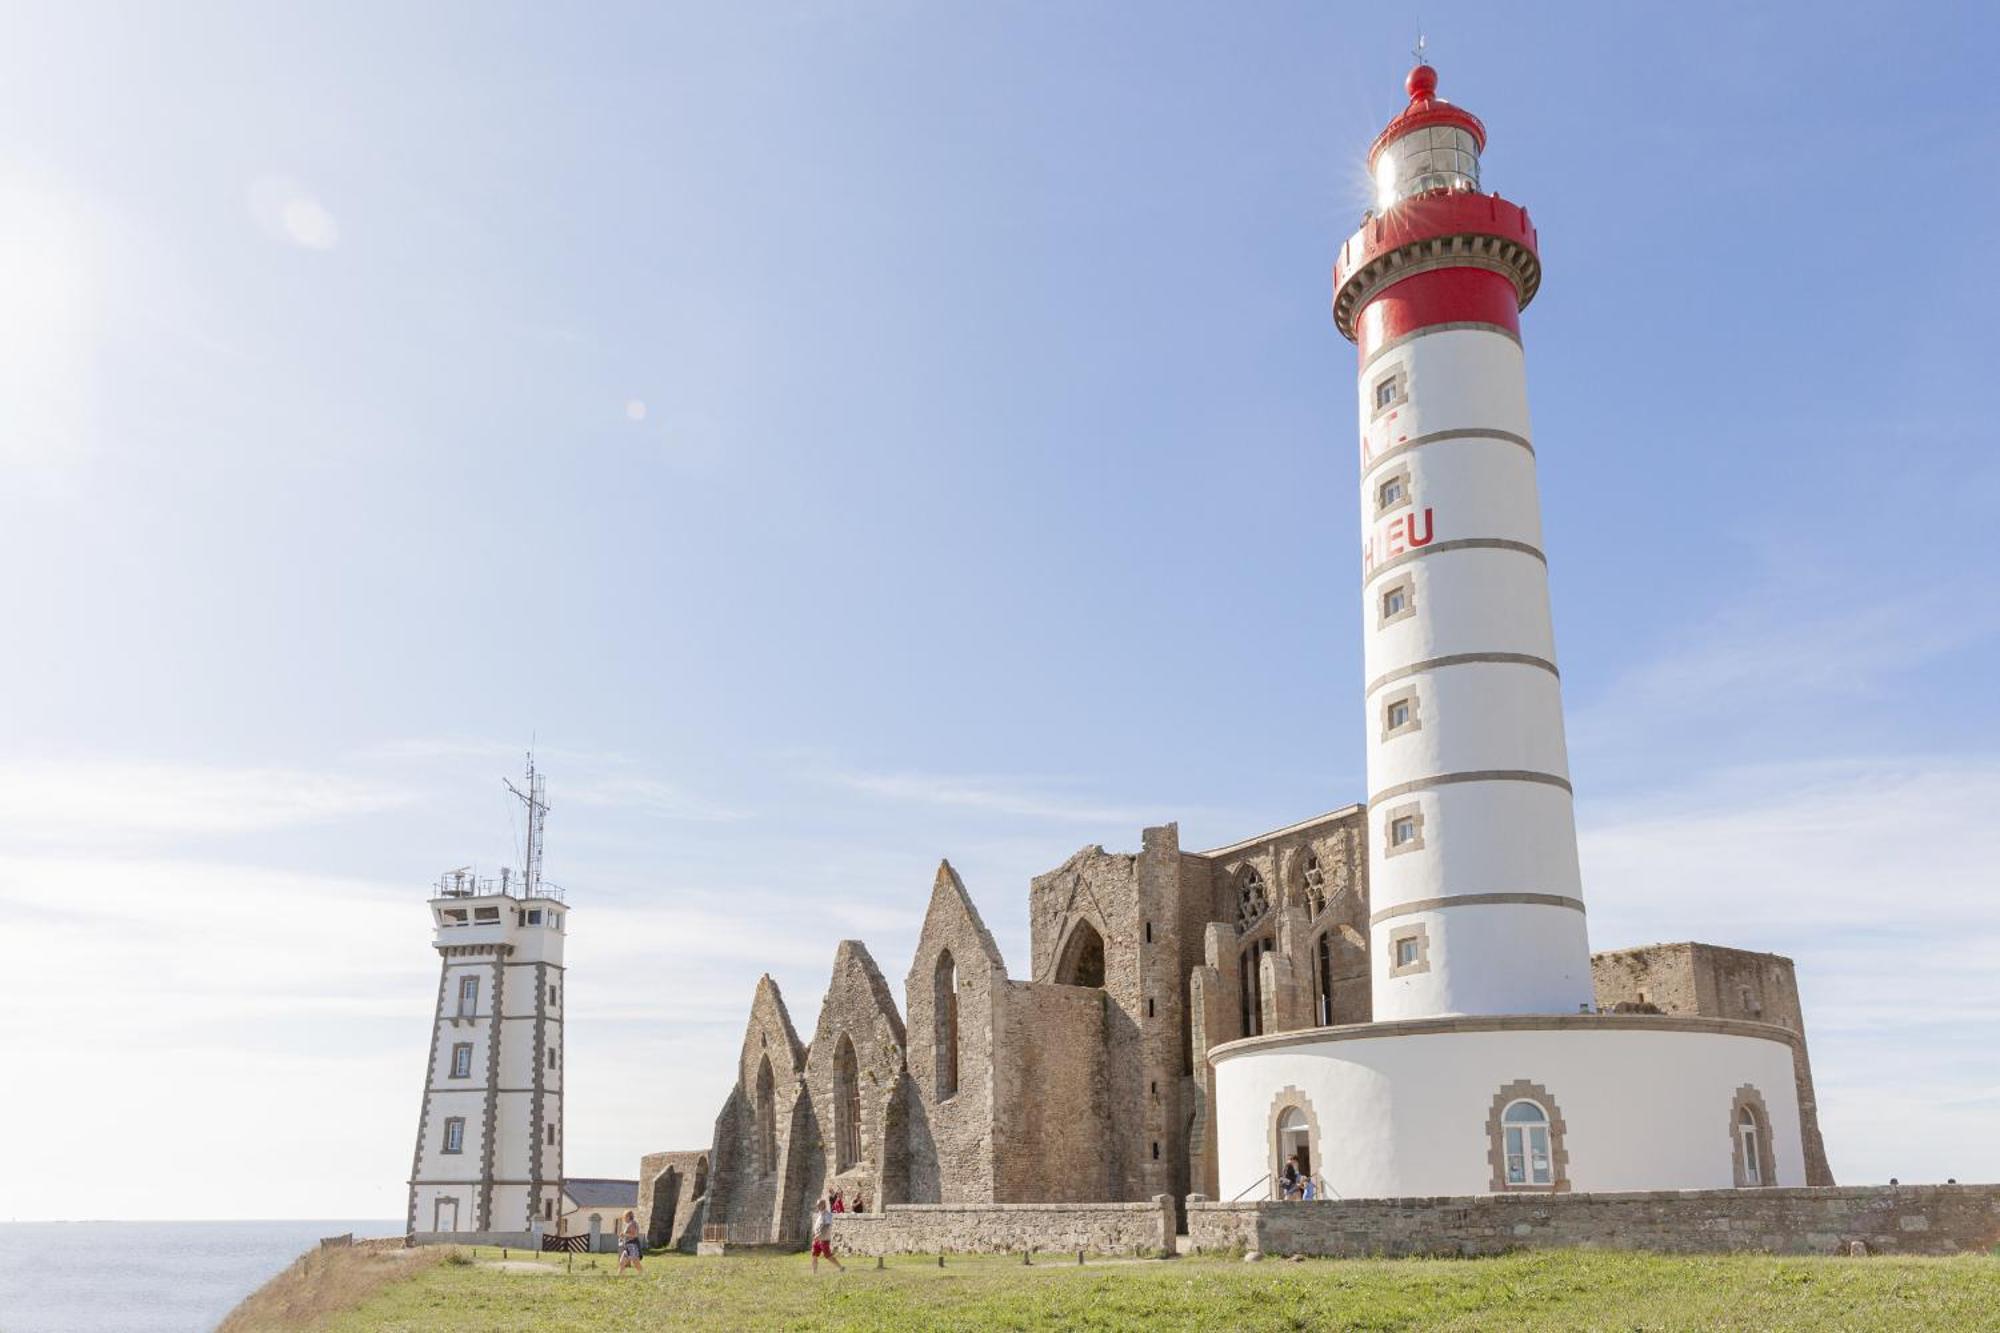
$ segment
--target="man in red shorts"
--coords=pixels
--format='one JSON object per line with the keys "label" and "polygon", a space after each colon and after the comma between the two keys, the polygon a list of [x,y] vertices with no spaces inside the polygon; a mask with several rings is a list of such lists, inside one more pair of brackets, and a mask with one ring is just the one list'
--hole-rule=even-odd
{"label": "man in red shorts", "polygon": [[844,1266],[834,1254],[831,1245],[831,1232],[834,1214],[826,1198],[822,1197],[816,1202],[812,1230],[811,1256],[813,1272],[817,1272],[819,1260],[823,1256],[837,1269],[844,1270]]}

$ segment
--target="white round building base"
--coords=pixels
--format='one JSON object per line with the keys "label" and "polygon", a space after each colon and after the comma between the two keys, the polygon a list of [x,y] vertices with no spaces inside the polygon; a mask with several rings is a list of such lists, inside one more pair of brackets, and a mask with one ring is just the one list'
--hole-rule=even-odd
{"label": "white round building base", "polygon": [[1432,1018],[1296,1031],[1227,1043],[1214,1048],[1219,1199],[1277,1198],[1287,1157],[1295,1157],[1326,1198],[1457,1196],[1494,1192],[1596,1192],[1805,1185],[1791,1033],[1772,1024],[1650,1015],[1507,1015]]}

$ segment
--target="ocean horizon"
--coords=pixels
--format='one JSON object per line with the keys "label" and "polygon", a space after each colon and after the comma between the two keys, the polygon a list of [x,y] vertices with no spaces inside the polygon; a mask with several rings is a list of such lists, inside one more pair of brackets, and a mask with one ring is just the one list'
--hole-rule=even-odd
{"label": "ocean horizon", "polygon": [[243,1299],[323,1237],[352,1232],[357,1237],[401,1235],[403,1220],[265,1220],[225,1221],[78,1221],[0,1222],[0,1333],[193,1333],[212,1329]]}

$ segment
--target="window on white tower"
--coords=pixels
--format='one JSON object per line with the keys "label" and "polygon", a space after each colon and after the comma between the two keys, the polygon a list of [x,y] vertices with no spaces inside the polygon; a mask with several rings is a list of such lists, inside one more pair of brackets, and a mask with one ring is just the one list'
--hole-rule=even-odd
{"label": "window on white tower", "polygon": [[1408,700],[1397,700],[1388,705],[1386,721],[1390,730],[1395,730],[1406,726],[1410,720],[1410,706]]}
{"label": "window on white tower", "polygon": [[1395,403],[1399,395],[1399,377],[1392,375],[1377,383],[1374,390],[1374,408],[1379,411]]}
{"label": "window on white tower", "polygon": [[550,1070],[555,1070],[557,1066],[557,1051],[553,1048],[548,1051],[548,1066]]}
{"label": "window on white tower", "polygon": [[1553,1182],[1547,1112],[1535,1102],[1523,1100],[1508,1105],[1502,1118],[1506,1184],[1510,1186],[1547,1186]]}
{"label": "window on white tower", "polygon": [[1409,604],[1407,591],[1401,587],[1396,587],[1384,594],[1383,603],[1383,613],[1385,617],[1393,617],[1407,609]]}
{"label": "window on white tower", "polygon": [[466,976],[461,978],[458,996],[458,1010],[461,1015],[471,1016],[477,1012],[479,989],[479,978],[475,976]]}
{"label": "window on white tower", "polygon": [[1409,482],[1404,474],[1399,473],[1382,482],[1377,491],[1377,511],[1385,511],[1394,508],[1409,498]]}
{"label": "window on white tower", "polygon": [[557,1131],[556,1127],[553,1123],[548,1125],[546,1130],[547,1140],[547,1146],[552,1147],[556,1146],[556,1137]]}
{"label": "window on white tower", "polygon": [[1747,1105],[1739,1113],[1739,1132],[1742,1148],[1743,1174],[1746,1183],[1752,1186],[1762,1185],[1762,1164],[1756,1120],[1753,1112]]}
{"label": "window on white tower", "polygon": [[453,1046],[450,1077],[462,1079],[470,1077],[471,1072],[473,1048],[470,1043],[458,1043]]}
{"label": "window on white tower", "polygon": [[1415,816],[1402,816],[1391,823],[1391,846],[1401,846],[1414,842],[1417,835],[1417,822]]}
{"label": "window on white tower", "polygon": [[450,1117],[445,1120],[443,1153],[456,1154],[463,1152],[463,1141],[465,1120],[461,1117]]}
{"label": "window on white tower", "polygon": [[1413,937],[1396,940],[1395,951],[1395,959],[1397,967],[1409,967],[1415,965],[1419,957],[1419,941]]}

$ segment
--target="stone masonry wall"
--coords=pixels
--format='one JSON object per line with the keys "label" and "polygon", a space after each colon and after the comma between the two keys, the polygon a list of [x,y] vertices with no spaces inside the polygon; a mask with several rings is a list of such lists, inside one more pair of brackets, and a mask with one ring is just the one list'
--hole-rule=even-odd
{"label": "stone masonry wall", "polygon": [[996,1104],[1008,1108],[992,1127],[997,1201],[1008,1202],[1102,1201],[1108,1196],[1107,1164],[1103,1149],[1109,1128],[1102,1058],[1105,997],[1098,989],[1007,981],[994,991],[994,1084]]}
{"label": "stone masonry wall", "polygon": [[635,1211],[649,1247],[676,1247],[686,1238],[690,1249],[698,1235],[688,1236],[689,1228],[698,1211],[693,1204],[707,1191],[709,1155],[704,1149],[646,1154],[640,1159],[638,1197]]}
{"label": "stone masonry wall", "polygon": [[1985,1184],[1546,1195],[1514,1195],[1304,1202],[1219,1203],[1190,1200],[1187,1207],[1189,1244],[1196,1250],[1337,1256],[1478,1256],[1527,1249],[1586,1247],[1677,1253],[1763,1252],[1844,1255],[1857,1240],[1872,1253],[1941,1254],[1988,1251],[2000,1242],[2000,1185]]}
{"label": "stone masonry wall", "polygon": [[[991,1202],[995,1196],[995,1066],[996,996],[1009,985],[1003,958],[955,871],[945,862],[939,868],[905,987],[908,1050],[899,1116],[900,1136],[892,1136],[891,1152],[901,1152],[900,1162],[885,1163],[883,1203],[948,1203]],[[956,984],[957,1084],[948,1096],[941,1087],[940,1035],[949,1030],[939,1014],[939,964],[947,952]]]}
{"label": "stone masonry wall", "polygon": [[[882,1160],[888,1104],[904,1066],[905,1030],[893,996],[866,946],[856,939],[840,942],[806,1061],[805,1078],[819,1140],[811,1146],[808,1193],[813,1199],[837,1189],[851,1198],[882,1199]],[[844,1048],[852,1051],[859,1117],[858,1152],[851,1163],[840,1163],[840,1140],[849,1107],[842,1091],[840,1065]]]}
{"label": "stone masonry wall", "polygon": [[1163,1194],[1146,1203],[1072,1204],[892,1205],[880,1213],[836,1215],[832,1240],[837,1253],[868,1255],[955,1253],[1011,1253],[1033,1250],[1058,1256],[1082,1250],[1089,1254],[1157,1256],[1171,1251],[1175,1232],[1173,1200]]}

